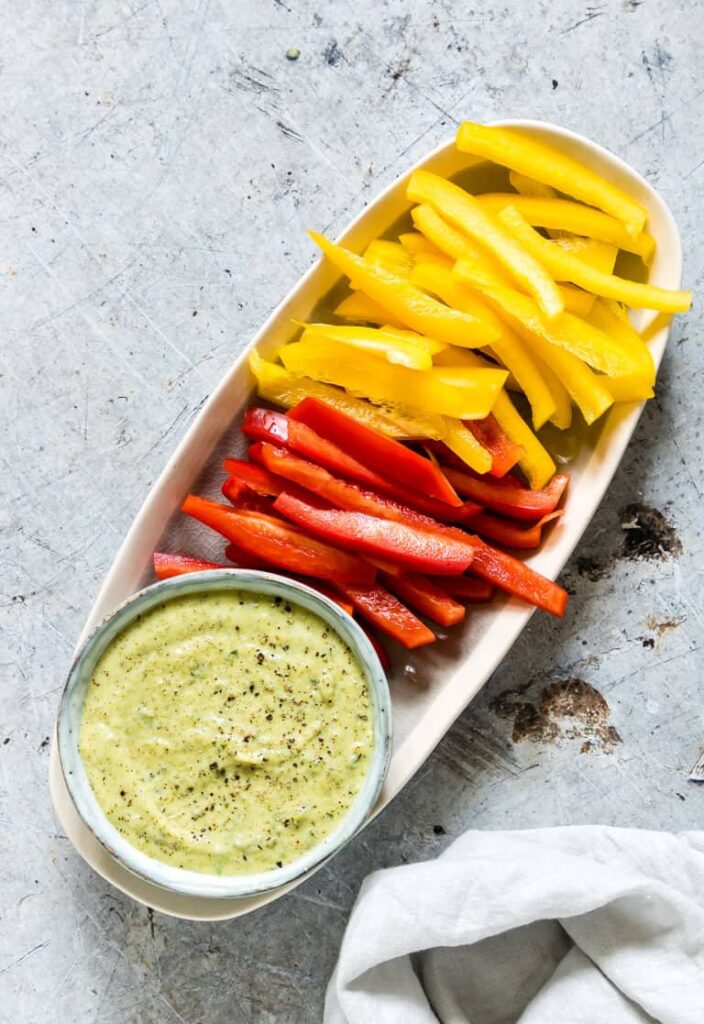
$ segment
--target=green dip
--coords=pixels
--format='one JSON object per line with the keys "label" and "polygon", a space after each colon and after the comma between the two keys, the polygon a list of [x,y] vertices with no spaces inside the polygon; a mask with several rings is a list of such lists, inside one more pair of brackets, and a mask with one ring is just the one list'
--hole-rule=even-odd
{"label": "green dip", "polygon": [[80,752],[92,787],[108,819],[131,844],[156,859],[176,867],[226,875],[253,873],[285,865],[319,843],[344,817],[363,784],[373,744],[373,724],[367,683],[360,664],[340,636],[317,615],[282,599],[240,591],[221,591],[170,600],[136,619],[111,644],[96,666],[85,698],[80,737]]}

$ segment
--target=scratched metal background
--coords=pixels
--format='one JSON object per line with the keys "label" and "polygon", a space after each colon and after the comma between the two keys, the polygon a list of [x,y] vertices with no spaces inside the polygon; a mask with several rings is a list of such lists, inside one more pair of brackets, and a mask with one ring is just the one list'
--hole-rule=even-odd
{"label": "scratched metal background", "polygon": [[352,902],[371,869],[434,855],[464,829],[600,822],[679,830],[702,825],[702,791],[687,778],[704,738],[702,710],[702,448],[703,342],[696,311],[676,324],[657,390],[612,489],[564,577],[573,595],[564,625],[537,616],[513,653],[407,790],[350,848],[297,892],[247,919],[222,925],[187,924],[153,915],[110,889],[79,860],[53,820],[47,793],[48,738],[70,652],[94,593],[145,493],[205,397],[259,323],[314,257],[303,228],[335,230],[409,162],[452,133],[458,120],[518,116],[547,118],[594,137],[642,170],[670,202],[684,234],[687,284],[700,287],[704,257],[703,5],[697,0],[525,3],[521,0],[476,3],[386,0],[104,0],[6,0],[3,6],[0,189],[2,560],[0,731],[0,1020],[14,1024],[314,1022],[320,1020],[324,988]]}

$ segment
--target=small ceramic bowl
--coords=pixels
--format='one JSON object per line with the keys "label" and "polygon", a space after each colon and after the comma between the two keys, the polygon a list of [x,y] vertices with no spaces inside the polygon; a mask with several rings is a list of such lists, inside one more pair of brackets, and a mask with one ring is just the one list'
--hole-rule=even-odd
{"label": "small ceramic bowl", "polygon": [[[190,574],[155,583],[132,596],[101,623],[81,647],[70,670],[58,713],[58,752],[68,792],[83,822],[112,857],[133,873],[171,892],[214,899],[245,897],[270,890],[293,881],[338,851],[361,828],[379,797],[388,766],[391,746],[390,698],[386,676],[368,638],[354,620],[331,601],[305,585],[265,572],[230,569]],[[100,806],[91,787],[78,749],[84,700],[95,666],[111,642],[138,616],[167,601],[187,595],[225,590],[243,590],[282,598],[315,613],[331,627],[351,649],[362,668],[368,684],[373,718],[374,744],[368,770],[357,798],[337,827],[316,846],[282,868],[250,875],[216,875],[177,868],[152,858],[130,844],[110,822]]]}

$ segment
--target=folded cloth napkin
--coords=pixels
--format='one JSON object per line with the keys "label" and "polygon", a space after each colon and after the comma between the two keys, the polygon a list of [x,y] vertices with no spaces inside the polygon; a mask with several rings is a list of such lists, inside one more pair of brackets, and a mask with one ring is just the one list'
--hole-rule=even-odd
{"label": "folded cloth napkin", "polygon": [[657,1021],[667,1024],[704,1024],[704,832],[679,834],[590,826],[510,832],[467,832],[436,860],[374,872],[364,883],[350,919],[327,995],[324,1024],[533,1024],[632,1024]]}

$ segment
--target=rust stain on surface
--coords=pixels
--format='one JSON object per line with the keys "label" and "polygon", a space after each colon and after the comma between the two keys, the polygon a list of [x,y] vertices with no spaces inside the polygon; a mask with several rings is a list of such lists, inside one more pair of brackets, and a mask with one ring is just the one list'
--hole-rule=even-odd
{"label": "rust stain on surface", "polygon": [[527,741],[545,743],[557,742],[563,739],[581,740],[580,753],[588,753],[596,749],[611,753],[621,739],[615,727],[610,724],[610,709],[604,697],[594,686],[579,678],[570,678],[545,685],[536,701],[526,699],[527,686],[504,691],[490,702],[490,709],[500,718],[513,718],[512,740],[515,744]]}

